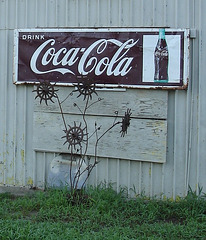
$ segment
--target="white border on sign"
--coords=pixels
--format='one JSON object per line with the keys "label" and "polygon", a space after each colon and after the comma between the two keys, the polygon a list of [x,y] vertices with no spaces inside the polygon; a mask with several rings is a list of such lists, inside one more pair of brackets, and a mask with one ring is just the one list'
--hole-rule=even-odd
{"label": "white border on sign", "polygon": [[[19,82],[17,78],[18,76],[18,42],[19,32],[106,32],[104,31],[113,32],[157,32],[160,28],[80,28],[54,28],[37,28],[33,29],[14,29],[14,69],[13,80],[14,84],[37,84],[34,82]],[[183,80],[183,86],[165,86],[157,85],[128,85],[106,84],[98,84],[97,88],[98,87],[102,88],[122,88],[153,89],[185,89],[187,86],[189,78],[189,29],[174,29],[166,28],[166,32],[184,32],[184,57]],[[143,44],[146,51],[143,55],[143,82],[153,82],[154,60],[152,52],[156,45],[158,35],[143,35]],[[179,83],[179,75],[180,69],[176,68],[177,63],[173,60],[169,59],[169,83]],[[178,50],[174,51],[175,44],[180,41],[178,39],[179,35],[165,35],[168,42],[168,48],[172,57],[180,51]],[[56,83],[56,85],[63,86],[74,86],[70,83]],[[145,66],[151,66],[149,71],[145,70]],[[152,43],[148,43],[150,37]]]}

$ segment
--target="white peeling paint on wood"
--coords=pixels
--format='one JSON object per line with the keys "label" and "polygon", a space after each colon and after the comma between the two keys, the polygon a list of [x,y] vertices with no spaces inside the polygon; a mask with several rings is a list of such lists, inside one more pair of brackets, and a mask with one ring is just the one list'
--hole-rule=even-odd
{"label": "white peeling paint on wood", "polygon": [[[167,91],[154,91],[146,90],[142,92],[134,89],[130,89],[122,92],[114,91],[97,91],[98,95],[91,103],[95,102],[99,97],[104,99],[94,104],[87,110],[88,131],[90,135],[94,132],[95,121],[98,126],[102,126],[99,132],[99,136],[111,126],[115,118],[114,112],[118,110],[118,116],[117,121],[120,121],[128,107],[132,109],[132,118],[128,134],[123,138],[120,137],[120,133],[121,127],[115,128],[104,137],[100,142],[98,146],[98,156],[106,157],[131,159],[140,161],[161,162],[166,162],[166,147],[167,125],[166,119],[167,109]],[[48,106],[44,103],[40,104],[39,99],[35,100],[34,125],[34,149],[38,150],[67,152],[67,146],[63,146],[65,139],[62,139],[64,127],[57,100],[54,104],[49,102]],[[75,121],[78,127],[83,120],[79,108],[83,111],[85,104],[82,96],[77,98],[78,94],[69,95],[72,90],[68,89],[60,88],[57,93],[61,101],[64,101],[62,108],[68,125],[73,126]],[[94,155],[95,138],[91,138],[87,154]],[[74,106],[74,103],[78,105],[78,108]]]}
{"label": "white peeling paint on wood", "polygon": [[[137,118],[156,119],[160,119],[164,120],[167,119],[167,109],[168,95],[167,91],[157,90],[151,90],[125,89],[102,90],[97,88],[96,92],[98,96],[93,95],[93,102],[98,100],[99,97],[103,100],[95,104],[87,110],[87,114],[91,115],[110,116],[114,116],[114,112],[117,111],[120,115],[124,115],[124,113],[129,107],[132,112],[132,117]],[[81,114],[77,107],[74,106],[74,103],[77,103],[80,109],[84,109],[85,105],[84,96],[77,97],[79,94],[75,91],[72,96],[68,96],[75,89],[70,87],[64,88],[58,86],[54,88],[59,90],[57,93],[59,98],[62,105],[63,112],[71,114]],[[48,102],[47,106],[43,101],[41,105],[38,97],[35,102],[34,111],[45,112],[59,113],[60,111],[59,106],[57,100],[53,99],[54,103]],[[35,97],[35,94],[32,95]]]}
{"label": "white peeling paint on wood", "polygon": [[[120,158],[154,162],[166,162],[166,139],[167,125],[166,121],[162,120],[138,119],[132,119],[130,126],[125,137],[121,137],[120,130],[121,132],[121,127],[117,126],[107,133],[100,141],[98,145],[98,150],[97,154],[98,156],[114,158]],[[34,130],[33,147],[37,150],[67,152],[68,144],[62,145],[66,140],[61,138],[66,134],[63,132],[65,128],[60,114],[38,112],[34,112]],[[88,122],[88,128],[89,136],[93,134],[95,130],[95,123],[97,123],[97,127],[101,126],[101,128],[98,132],[99,137],[113,124],[114,118],[106,117],[88,116],[86,118]],[[78,127],[83,121],[81,117],[77,115],[70,115],[65,116],[66,121],[70,126],[74,126],[74,121]],[[89,141],[87,155],[95,155],[95,147],[96,139],[94,135]],[[83,124],[81,128],[85,128]]]}

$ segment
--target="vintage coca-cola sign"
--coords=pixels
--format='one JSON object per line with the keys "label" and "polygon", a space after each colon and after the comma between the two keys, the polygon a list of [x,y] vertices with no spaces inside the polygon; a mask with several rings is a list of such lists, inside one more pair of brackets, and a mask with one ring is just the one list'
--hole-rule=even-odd
{"label": "vintage coca-cola sign", "polygon": [[85,76],[94,80],[96,84],[107,86],[140,87],[155,87],[159,86],[172,87],[184,87],[187,81],[185,72],[185,65],[187,61],[185,53],[186,45],[186,35],[185,31],[165,31],[169,55],[168,75],[169,75],[168,81],[162,82],[154,81],[154,56],[159,34],[159,29],[123,29],[31,29],[21,29],[15,31],[15,77],[14,82],[18,84],[38,82],[42,80],[48,80],[57,84],[70,85],[77,82],[80,76]]}

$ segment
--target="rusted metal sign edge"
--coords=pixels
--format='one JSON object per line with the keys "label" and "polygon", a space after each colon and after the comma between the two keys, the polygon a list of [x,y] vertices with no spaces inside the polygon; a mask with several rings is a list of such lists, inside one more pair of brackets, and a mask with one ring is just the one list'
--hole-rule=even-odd
{"label": "rusted metal sign edge", "polygon": [[[173,29],[167,28],[165,32],[168,39],[171,38],[172,43],[172,47],[175,43],[175,38],[172,38],[173,34],[179,37],[179,39],[183,36],[181,41],[178,46],[176,51],[183,55],[179,57],[180,66],[177,69],[170,67],[170,73],[174,75],[174,76],[181,73],[181,83],[176,84],[175,81],[170,83],[170,79],[167,84],[159,82],[157,83],[151,82],[154,81],[148,78],[153,77],[154,66],[150,67],[151,59],[154,63],[154,52],[149,56],[148,53],[140,57],[142,66],[141,67],[141,74],[135,67],[133,72],[133,64],[129,65],[129,60],[130,63],[134,62],[135,56],[135,52],[134,50],[130,57],[129,46],[123,41],[126,37],[131,36],[134,38],[135,34],[140,34],[137,36],[143,36],[138,46],[133,46],[135,51],[135,47],[141,55],[141,51],[146,52],[151,51],[151,46],[149,44],[150,40],[158,39],[158,34],[159,28],[80,28],[60,28],[56,29],[46,28],[38,28],[34,29],[16,29],[14,32],[14,78],[13,82],[16,84],[35,84],[39,82],[39,80],[45,80],[45,76],[49,74],[43,73],[52,69],[46,69],[46,71],[40,71],[34,74],[33,79],[23,79],[27,72],[22,66],[25,65],[25,62],[22,63],[22,47],[25,45],[20,45],[20,42],[32,46],[33,44],[38,47],[45,42],[45,39],[38,39],[42,36],[46,36],[46,40],[50,39],[48,34],[53,33],[53,40],[57,36],[61,38],[61,34],[65,33],[64,39],[67,34],[73,34],[75,41],[77,42],[77,36],[82,37],[81,34],[85,34],[86,38],[93,33],[94,36],[98,35],[95,40],[107,33],[109,33],[107,38],[105,37],[107,43],[103,42],[99,42],[103,48],[98,50],[103,54],[104,60],[100,60],[105,68],[108,68],[109,63],[108,63],[112,56],[108,57],[104,54],[103,47],[106,53],[106,46],[111,39],[116,41],[111,42],[116,48],[120,46],[120,42],[126,47],[122,51],[122,56],[118,56],[122,63],[127,63],[128,67],[123,74],[121,71],[121,66],[122,68],[126,67],[122,64],[119,68],[119,75],[115,76],[110,75],[104,77],[104,74],[97,76],[93,74],[88,74],[85,70],[86,75],[95,79],[101,78],[100,83],[96,82],[97,88],[110,88],[108,89],[125,88],[152,89],[164,89],[168,90],[181,89],[187,89],[189,78],[189,29]],[[50,78],[49,81],[54,83],[59,86],[73,86],[74,81],[66,82],[61,80],[57,81]],[[58,75],[59,78],[71,75],[70,73],[62,74],[59,69]],[[136,41],[138,45],[139,40],[133,38],[133,42],[128,43],[130,47]],[[124,79],[119,81],[127,70],[130,75],[125,74]],[[136,74],[140,76],[141,79],[135,82]],[[174,55],[175,51],[171,48],[169,54]],[[170,60],[169,64],[173,64],[175,60],[168,59]],[[53,69],[52,76],[56,74],[55,69]],[[28,57],[31,61],[32,51]],[[33,64],[27,62],[28,68]],[[112,38],[121,35],[120,39]],[[51,55],[51,51],[47,56],[47,58]],[[150,59],[150,63],[147,59],[147,55]],[[89,64],[93,64],[91,59]],[[21,73],[22,69],[26,72]],[[55,54],[56,53],[52,53],[54,58]],[[38,44],[38,40],[42,40]],[[76,48],[80,48],[79,44]],[[88,48],[88,44],[84,49]],[[60,48],[59,45],[56,51]],[[70,43],[68,44],[74,48]],[[95,56],[93,54],[90,58]],[[84,52],[87,50],[81,50]],[[139,81],[142,84],[138,84]],[[111,84],[110,79],[112,79]]]}

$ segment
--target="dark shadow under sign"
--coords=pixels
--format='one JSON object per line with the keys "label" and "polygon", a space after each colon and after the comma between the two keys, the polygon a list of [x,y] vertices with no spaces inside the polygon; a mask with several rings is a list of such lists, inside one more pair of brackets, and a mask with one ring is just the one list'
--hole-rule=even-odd
{"label": "dark shadow under sign", "polygon": [[71,85],[78,81],[78,76],[84,76],[93,79],[98,86],[103,87],[152,88],[166,88],[183,89],[187,87],[188,78],[189,46],[188,30],[161,29],[121,28],[108,29],[21,29],[15,30],[15,66],[14,83],[19,84],[31,83],[32,84],[44,80],[54,82],[58,85]]}

